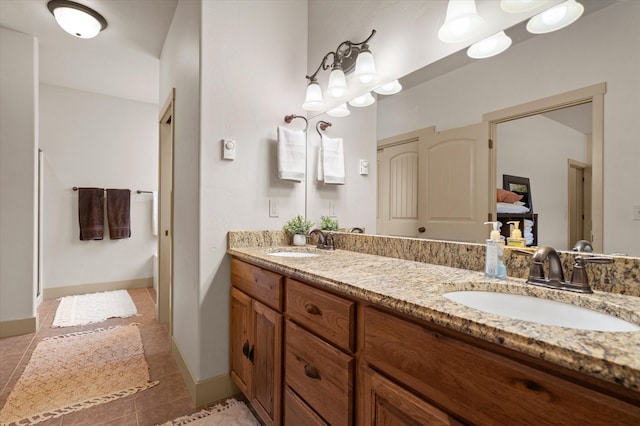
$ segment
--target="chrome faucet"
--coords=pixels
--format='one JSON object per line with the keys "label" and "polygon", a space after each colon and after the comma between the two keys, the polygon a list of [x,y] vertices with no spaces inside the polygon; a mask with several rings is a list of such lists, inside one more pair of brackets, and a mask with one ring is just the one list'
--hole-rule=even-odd
{"label": "chrome faucet", "polygon": [[321,230],[317,228],[314,228],[307,233],[308,237],[314,234],[318,234],[318,240],[317,247],[318,249],[333,250],[335,249],[333,241],[333,235],[327,235]]}
{"label": "chrome faucet", "polygon": [[362,228],[358,227],[352,227],[349,231],[349,233],[362,233],[364,232]]}
{"label": "chrome faucet", "polygon": [[[565,281],[562,265],[558,254],[555,249],[549,246],[541,247],[533,254],[529,277],[527,283],[550,288],[583,293],[593,293],[588,283],[588,277],[585,268],[585,263],[597,263],[602,264],[613,263],[613,258],[594,256],[590,257],[576,256],[571,279],[569,282]],[[549,262],[549,276],[545,278],[544,265],[547,258]]]}
{"label": "chrome faucet", "polygon": [[573,251],[582,252],[593,252],[593,248],[590,242],[585,240],[580,240],[578,241],[577,241],[572,249]]}

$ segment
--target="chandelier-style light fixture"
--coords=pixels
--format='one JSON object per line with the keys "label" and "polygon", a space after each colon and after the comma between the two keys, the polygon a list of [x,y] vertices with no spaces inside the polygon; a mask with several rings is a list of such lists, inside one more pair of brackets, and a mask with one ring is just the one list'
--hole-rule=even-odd
{"label": "chandelier-style light fixture", "polygon": [[[375,34],[377,30],[372,30],[371,34],[362,42],[343,41],[335,51],[328,52],[323,58],[320,64],[313,74],[305,76],[309,80],[305,100],[302,106],[305,110],[314,111],[322,110],[325,106],[322,90],[317,80],[318,71],[331,68],[327,90],[327,95],[335,99],[343,98],[348,90],[345,72],[348,73],[354,70],[353,79],[363,85],[374,84],[378,77],[373,56],[369,48],[368,43]],[[347,114],[341,109],[336,113],[348,115],[348,108],[344,104]],[[327,63],[331,57],[332,63]],[[342,108],[342,105],[334,109]]]}
{"label": "chandelier-style light fixture", "polygon": [[504,31],[501,31],[472,45],[471,45],[467,51],[467,55],[472,58],[481,59],[491,57],[500,54],[510,47],[512,43],[512,39],[506,35]]}
{"label": "chandelier-style light fixture", "polygon": [[62,29],[73,36],[80,38],[92,38],[98,35],[98,33],[106,28],[108,24],[105,18],[97,12],[90,8],[81,4],[67,0],[52,0],[48,2],[47,7],[54,16],[57,22]]}
{"label": "chandelier-style light fixture", "polygon": [[469,41],[477,34],[478,30],[486,21],[477,12],[475,0],[449,0],[444,24],[440,28],[438,32],[438,38],[442,41],[448,43],[459,43]]}
{"label": "chandelier-style light fixture", "polygon": [[526,25],[526,29],[533,34],[540,34],[552,32],[563,28],[573,23],[582,16],[584,9],[583,5],[574,0],[567,0],[531,18]]}

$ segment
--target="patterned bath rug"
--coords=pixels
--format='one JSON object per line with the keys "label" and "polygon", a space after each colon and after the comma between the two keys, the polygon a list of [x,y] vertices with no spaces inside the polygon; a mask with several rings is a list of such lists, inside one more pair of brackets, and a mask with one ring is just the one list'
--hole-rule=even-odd
{"label": "patterned bath rug", "polygon": [[141,337],[137,324],[79,332],[44,339],[38,343],[24,371],[13,389],[0,413],[0,425],[32,425],[124,397],[152,387],[160,382],[150,380],[148,364],[145,359]]}
{"label": "patterned bath rug", "polygon": [[80,295],[68,296],[61,298],[55,316],[52,327],[63,327],[83,325],[94,323],[101,322],[109,318],[120,317],[129,317],[137,315],[137,310],[135,305],[129,294],[126,290],[118,290],[105,292]]}
{"label": "patterned bath rug", "polygon": [[201,411],[192,415],[184,416],[162,424],[162,426],[180,426],[184,425],[195,426],[260,426],[260,422],[256,419],[244,402],[231,398],[211,408],[201,410]]}

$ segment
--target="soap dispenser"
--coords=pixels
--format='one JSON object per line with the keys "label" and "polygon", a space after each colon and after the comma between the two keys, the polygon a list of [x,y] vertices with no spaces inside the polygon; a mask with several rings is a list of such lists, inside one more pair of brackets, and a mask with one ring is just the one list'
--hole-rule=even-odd
{"label": "soap dispenser", "polygon": [[506,224],[513,224],[513,228],[511,229],[511,233],[509,238],[507,238],[507,246],[522,247],[526,247],[526,240],[522,237],[522,233],[519,228],[520,222],[518,221],[511,221]]}
{"label": "soap dispenser", "polygon": [[485,224],[490,224],[494,227],[490,233],[490,237],[486,241],[486,251],[485,274],[486,275],[493,278],[506,279],[506,267],[504,263],[504,242],[501,237],[498,227],[498,222],[485,222]]}

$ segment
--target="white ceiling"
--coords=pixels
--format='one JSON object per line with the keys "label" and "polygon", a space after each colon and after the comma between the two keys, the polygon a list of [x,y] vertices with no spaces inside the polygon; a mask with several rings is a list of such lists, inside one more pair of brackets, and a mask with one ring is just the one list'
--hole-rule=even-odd
{"label": "white ceiling", "polygon": [[108,27],[93,39],[79,39],[68,34],[60,28],[47,8],[48,0],[0,0],[0,26],[9,29],[33,35],[38,39],[41,83],[49,84],[157,104],[159,85],[159,58],[178,0],[74,0],[99,12],[108,21]]}

